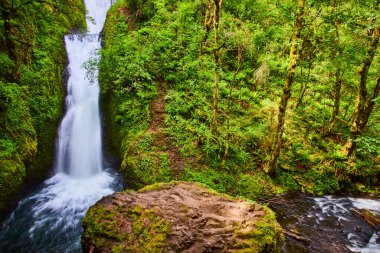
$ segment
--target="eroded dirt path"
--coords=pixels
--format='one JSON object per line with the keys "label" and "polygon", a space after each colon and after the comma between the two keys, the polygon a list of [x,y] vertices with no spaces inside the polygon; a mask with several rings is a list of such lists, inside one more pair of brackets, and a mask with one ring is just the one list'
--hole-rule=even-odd
{"label": "eroded dirt path", "polygon": [[162,147],[166,147],[166,151],[169,157],[170,161],[170,167],[174,174],[174,175],[178,176],[179,172],[183,170],[185,165],[185,160],[181,154],[179,148],[173,144],[173,138],[165,132],[165,119],[167,115],[165,108],[165,97],[167,92],[163,81],[158,81],[158,92],[157,99],[152,102],[150,108],[151,122],[149,130],[154,136],[157,141],[156,144]]}

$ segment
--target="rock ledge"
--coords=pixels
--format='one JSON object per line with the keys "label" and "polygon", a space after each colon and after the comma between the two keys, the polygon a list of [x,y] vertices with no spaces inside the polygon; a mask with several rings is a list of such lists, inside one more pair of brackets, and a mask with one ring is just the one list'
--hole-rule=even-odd
{"label": "rock ledge", "polygon": [[82,242],[84,252],[197,252],[278,252],[282,236],[281,228],[275,220],[274,213],[267,208],[257,204],[230,197],[216,192],[200,184],[185,182],[176,182],[165,184],[157,184],[146,187],[137,192],[128,192],[116,193],[102,199],[88,210],[83,223],[84,231]]}

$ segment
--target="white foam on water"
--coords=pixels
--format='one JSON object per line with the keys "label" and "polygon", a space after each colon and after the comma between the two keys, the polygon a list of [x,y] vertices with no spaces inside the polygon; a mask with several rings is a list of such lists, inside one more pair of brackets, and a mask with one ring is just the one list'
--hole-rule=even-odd
{"label": "white foam on water", "polygon": [[380,214],[380,200],[369,199],[357,198],[349,198],[353,205],[355,207],[359,209],[367,209],[373,212]]}
{"label": "white foam on water", "polygon": [[55,220],[52,229],[62,227],[63,230],[67,230],[76,227],[89,207],[97,202],[101,198],[114,192],[111,186],[114,179],[108,172],[102,172],[84,180],[70,177],[70,176],[60,173],[51,178],[45,182],[45,187],[32,196],[26,199],[26,201],[35,201],[31,210],[34,220],[33,224],[29,230],[31,238],[34,236],[34,231],[45,227],[53,219]]}
{"label": "white foam on water", "polygon": [[[359,198],[341,198],[330,196],[327,196],[319,198],[314,198],[318,206],[324,215],[337,217],[338,221],[344,220],[348,220],[344,216],[350,214],[351,210],[343,205],[350,203],[354,207],[358,209],[367,209],[373,212],[380,214],[380,200],[369,199]],[[350,241],[350,245],[347,245],[347,248],[353,252],[370,253],[380,253],[380,245],[376,241],[379,236],[374,232],[368,244],[364,246],[359,243],[357,235],[350,233],[347,235],[347,239]],[[324,220],[324,216],[317,214],[317,223]]]}
{"label": "white foam on water", "polygon": [[374,233],[371,238],[368,244],[364,247],[360,247],[355,244],[348,246],[348,249],[352,251],[352,252],[369,253],[379,253],[380,251],[380,245],[375,241],[380,237],[375,233]]}

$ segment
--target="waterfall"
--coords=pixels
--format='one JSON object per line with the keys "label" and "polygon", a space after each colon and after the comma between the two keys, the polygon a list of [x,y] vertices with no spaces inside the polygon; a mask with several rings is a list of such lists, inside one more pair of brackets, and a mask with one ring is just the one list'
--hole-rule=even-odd
{"label": "waterfall", "polygon": [[98,51],[101,47],[99,35],[104,23],[107,11],[112,3],[108,0],[84,0],[88,14],[87,22],[88,32],[84,34],[73,34],[65,36],[65,42],[69,63],[68,67],[70,76],[67,83],[66,111],[59,128],[56,152],[55,175],[46,181],[28,196],[19,202],[17,207],[10,217],[0,228],[0,252],[81,252],[80,236],[82,231],[82,220],[88,208],[101,198],[123,188],[120,175],[111,169],[103,167],[103,161],[99,104],[99,88],[96,69],[89,79],[88,72],[85,67],[86,63],[98,60]]}
{"label": "waterfall", "polygon": [[70,75],[67,86],[66,106],[67,110],[59,128],[57,154],[56,171],[66,173],[72,177],[79,178],[85,178],[96,174],[102,171],[102,155],[101,132],[99,113],[99,87],[97,79],[97,70],[93,74],[93,78],[88,77],[86,68],[84,68],[85,63],[91,60],[97,62],[97,52],[101,46],[98,38],[106,17],[106,13],[110,6],[110,1],[100,0],[86,0],[85,2],[89,17],[87,20],[88,33],[84,35],[67,35],[65,38],[66,49],[68,54]]}

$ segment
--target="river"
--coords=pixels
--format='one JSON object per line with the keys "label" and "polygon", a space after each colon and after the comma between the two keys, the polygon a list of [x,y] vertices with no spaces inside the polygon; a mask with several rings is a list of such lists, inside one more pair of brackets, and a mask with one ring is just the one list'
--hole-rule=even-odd
{"label": "river", "polygon": [[380,232],[379,228],[376,229],[365,222],[363,218],[356,214],[355,210],[362,210],[366,209],[375,214],[380,215],[380,200],[372,199],[346,197],[342,196],[338,197],[331,196],[317,197],[312,197],[299,193],[294,194],[288,194],[282,197],[275,198],[268,201],[269,207],[276,212],[277,219],[287,233],[285,241],[282,246],[281,252],[288,253],[318,252],[319,253],[348,253],[352,252],[371,253],[380,253],[380,241],[379,236]]}

